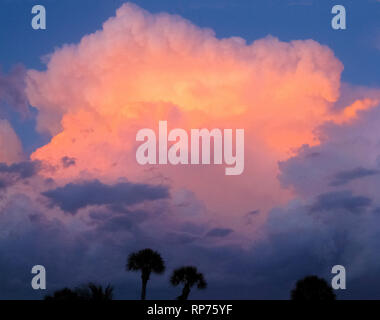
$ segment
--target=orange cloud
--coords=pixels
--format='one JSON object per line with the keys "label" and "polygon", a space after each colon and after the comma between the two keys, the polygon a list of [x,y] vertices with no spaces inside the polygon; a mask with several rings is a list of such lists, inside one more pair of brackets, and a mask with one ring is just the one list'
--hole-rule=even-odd
{"label": "orange cloud", "polygon": [[332,120],[337,123],[342,123],[351,121],[356,120],[360,111],[368,110],[372,108],[377,107],[380,101],[380,99],[369,98],[365,98],[363,99],[359,99],[355,101],[350,105],[345,108],[342,113],[339,114],[332,117]]}
{"label": "orange cloud", "polygon": [[[218,39],[212,30],[199,28],[181,17],[162,13],[153,15],[132,4],[126,4],[116,11],[116,16],[106,20],[101,30],[83,37],[79,44],[62,46],[51,55],[46,71],[28,70],[27,95],[31,104],[39,109],[38,130],[52,134],[52,141],[33,153],[32,158],[46,161],[56,166],[55,179],[64,182],[74,178],[94,176],[112,181],[122,176],[135,181],[170,182],[174,190],[190,189],[205,203],[216,219],[228,219],[258,208],[266,210],[289,199],[289,191],[282,189],[277,180],[278,161],[286,159],[294,149],[304,144],[317,144],[313,130],[326,120],[352,118],[353,111],[349,109],[338,115],[331,113],[330,108],[339,97],[340,75],[343,67],[329,48],[312,40],[283,42],[271,36],[248,44],[241,38]],[[243,176],[225,177],[222,167],[210,166],[183,167],[163,166],[142,167],[136,164],[135,152],[138,145],[135,140],[137,131],[143,127],[157,130],[158,120],[167,120],[170,128],[245,128],[245,170]],[[62,169],[59,164],[64,155],[76,158],[76,165]],[[354,106],[355,111],[363,108]]]}

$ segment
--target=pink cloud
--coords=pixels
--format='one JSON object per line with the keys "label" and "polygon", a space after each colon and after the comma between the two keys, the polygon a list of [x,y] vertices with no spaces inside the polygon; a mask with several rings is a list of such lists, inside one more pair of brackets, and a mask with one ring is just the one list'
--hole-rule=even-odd
{"label": "pink cloud", "polygon": [[[343,67],[330,49],[312,40],[283,42],[271,36],[248,44],[241,38],[218,39],[212,30],[199,28],[183,18],[163,13],[154,15],[128,3],[117,10],[116,15],[105,22],[102,29],[92,34],[84,36],[78,44],[64,45],[52,54],[45,71],[28,70],[27,95],[31,104],[39,110],[38,130],[52,134],[52,141],[34,152],[32,159],[42,160],[58,168],[52,176],[62,184],[74,179],[87,179],[95,177],[110,183],[123,176],[135,182],[171,183],[173,196],[180,190],[189,190],[207,207],[211,219],[236,226],[241,222],[236,218],[258,208],[264,212],[289,200],[293,194],[281,186],[277,178],[279,161],[287,160],[302,144],[317,145],[319,141],[313,130],[326,121],[344,121],[355,118],[357,110],[372,107],[372,101],[355,107],[347,114],[332,109],[340,94],[340,75]],[[164,166],[143,167],[136,164],[135,152],[138,145],[135,140],[136,132],[142,128],[156,129],[159,120],[168,120],[169,128],[245,128],[246,168],[242,176],[226,177],[221,167],[213,166],[184,167]],[[76,165],[59,170],[58,165],[64,156],[76,158]]]}

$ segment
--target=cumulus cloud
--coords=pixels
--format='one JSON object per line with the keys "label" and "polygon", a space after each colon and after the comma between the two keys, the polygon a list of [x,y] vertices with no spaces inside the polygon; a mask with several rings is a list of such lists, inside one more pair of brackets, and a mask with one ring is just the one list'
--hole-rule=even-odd
{"label": "cumulus cloud", "polygon": [[[272,36],[249,43],[238,37],[218,39],[212,30],[199,28],[183,18],[167,14],[152,14],[128,2],[116,11],[116,15],[105,22],[101,30],[83,37],[78,44],[65,45],[53,52],[44,71],[29,70],[27,77],[27,95],[30,103],[38,109],[38,129],[53,136],[51,142],[35,151],[31,158],[43,160],[57,166],[65,156],[76,159],[75,166],[54,172],[54,179],[67,183],[80,175],[87,175],[112,183],[122,175],[135,182],[170,181],[171,187],[191,190],[219,219],[236,227],[236,217],[257,208],[265,215],[272,206],[286,203],[293,196],[277,182],[278,161],[287,159],[302,144],[315,145],[319,142],[314,130],[326,120],[340,122],[355,118],[358,111],[372,107],[374,101],[354,101],[349,111],[332,107],[340,95],[340,77],[343,66],[329,48],[311,40],[282,42]],[[245,161],[247,165],[243,175],[231,179],[223,175],[222,168],[215,166],[157,166],[149,168],[137,165],[135,157],[137,131],[145,127],[157,130],[158,120],[168,120],[169,130],[173,128],[243,128],[245,132]]]}

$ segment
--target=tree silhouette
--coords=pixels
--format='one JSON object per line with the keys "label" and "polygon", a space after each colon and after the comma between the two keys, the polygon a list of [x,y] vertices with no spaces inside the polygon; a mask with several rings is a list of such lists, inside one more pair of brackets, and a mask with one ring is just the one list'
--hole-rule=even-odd
{"label": "tree silhouette", "polygon": [[334,294],[333,290],[325,280],[316,276],[308,276],[298,281],[297,282],[295,288],[291,292],[291,300],[299,300],[303,301],[308,300],[335,300],[336,298],[335,294]]}
{"label": "tree silhouette", "polygon": [[126,267],[127,271],[141,271],[142,287],[141,296],[141,300],[146,300],[146,294],[147,282],[149,281],[151,273],[162,274],[165,270],[165,264],[161,256],[158,252],[154,251],[148,248],[147,249],[141,250],[137,252],[130,254],[128,258]]}
{"label": "tree silhouette", "polygon": [[173,286],[176,286],[180,284],[184,285],[181,295],[176,298],[179,300],[187,300],[190,293],[192,287],[196,284],[198,289],[205,289],[207,286],[207,284],[202,273],[199,273],[196,267],[190,266],[185,266],[174,270],[172,275],[170,281]]}
{"label": "tree silhouette", "polygon": [[101,285],[97,285],[93,283],[88,283],[88,284],[73,290],[69,288],[65,288],[60,290],[55,291],[51,296],[47,295],[44,299],[47,301],[105,301],[112,300],[113,296],[113,287],[109,285],[103,290],[103,288]]}
{"label": "tree silhouette", "polygon": [[49,301],[74,301],[85,300],[81,298],[76,291],[68,288],[63,288],[63,289],[55,291],[53,294],[54,295],[46,295],[44,298],[44,300]]}
{"label": "tree silhouette", "polygon": [[103,288],[101,285],[97,285],[93,283],[89,283],[88,285],[88,289],[90,293],[90,300],[95,301],[105,301],[112,300],[113,296],[113,287],[109,285],[103,290]]}

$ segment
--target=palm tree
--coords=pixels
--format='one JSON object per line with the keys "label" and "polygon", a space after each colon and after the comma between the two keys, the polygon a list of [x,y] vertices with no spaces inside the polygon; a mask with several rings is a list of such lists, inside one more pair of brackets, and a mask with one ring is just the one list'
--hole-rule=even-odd
{"label": "palm tree", "polygon": [[303,300],[303,301],[307,300],[311,301],[312,300],[335,300],[336,298],[335,294],[334,294],[333,290],[325,280],[316,276],[308,276],[296,282],[296,286],[291,292],[291,299],[294,300]]}
{"label": "palm tree", "polygon": [[96,301],[105,301],[112,300],[113,296],[113,287],[109,285],[106,287],[105,288],[103,292],[103,288],[101,285],[97,285],[93,283],[89,283],[88,286],[90,293],[91,300]]}
{"label": "palm tree", "polygon": [[172,275],[170,281],[173,286],[176,286],[182,283],[184,286],[181,295],[176,298],[179,300],[187,300],[190,293],[191,288],[196,284],[198,289],[205,289],[207,286],[207,284],[202,273],[198,272],[197,268],[192,266],[185,266],[174,270]]}
{"label": "palm tree", "polygon": [[127,271],[141,271],[142,287],[141,300],[146,300],[146,291],[147,283],[150,278],[151,273],[162,274],[165,270],[165,264],[161,256],[158,252],[154,251],[148,248],[147,249],[141,250],[137,252],[130,254],[128,258],[126,267]]}

